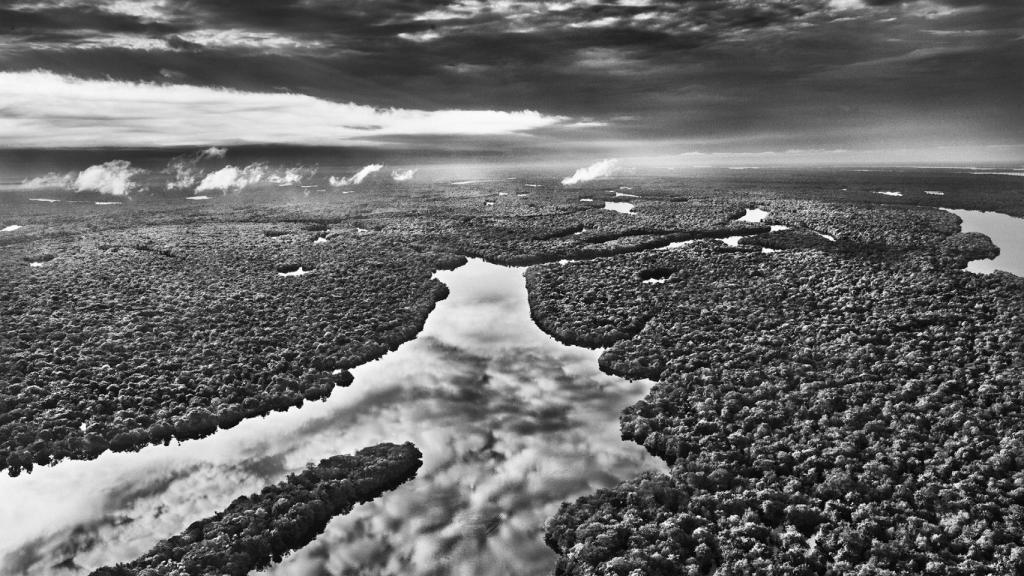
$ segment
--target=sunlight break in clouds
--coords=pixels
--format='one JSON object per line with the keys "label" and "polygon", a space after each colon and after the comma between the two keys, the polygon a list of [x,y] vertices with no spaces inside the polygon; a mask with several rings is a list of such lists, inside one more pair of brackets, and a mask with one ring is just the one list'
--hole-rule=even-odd
{"label": "sunlight break in clouds", "polygon": [[365,166],[352,176],[339,178],[332,176],[328,179],[331,186],[336,187],[361,184],[369,175],[379,171],[383,168],[383,164],[372,164]]}
{"label": "sunlight break in clouds", "polygon": [[611,159],[605,159],[589,166],[576,170],[572,176],[564,178],[561,182],[562,185],[569,186],[598,179],[611,177],[618,168],[618,160],[613,158]]}
{"label": "sunlight break in clouds", "polygon": [[531,111],[383,109],[365,105],[329,101],[301,94],[248,92],[199,86],[82,79],[39,70],[30,72],[0,72],[0,109],[7,110],[0,118],[0,130],[6,146],[168,146],[219,143],[259,143],[341,145],[350,140],[399,135],[496,135],[528,131],[561,123],[568,118]]}
{"label": "sunlight break in clouds", "polygon": [[132,168],[130,162],[125,160],[113,160],[103,164],[91,166],[79,173],[74,183],[77,192],[94,191],[107,195],[126,196],[134,187],[134,183],[130,181],[133,176],[142,172],[143,170]]}
{"label": "sunlight break in clouds", "polygon": [[218,190],[224,192],[231,190],[241,190],[250,185],[260,182],[266,173],[266,165],[258,163],[253,163],[241,169],[229,165],[217,171],[206,175],[195,191],[200,192]]}

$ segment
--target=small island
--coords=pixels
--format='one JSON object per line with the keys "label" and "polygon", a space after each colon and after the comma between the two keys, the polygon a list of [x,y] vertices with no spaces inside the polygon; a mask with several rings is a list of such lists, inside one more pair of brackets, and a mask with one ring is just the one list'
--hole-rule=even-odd
{"label": "small island", "polygon": [[351,456],[341,455],[327,458],[278,484],[266,487],[260,493],[239,497],[224,510],[211,517],[192,523],[180,534],[159,543],[146,554],[130,563],[101,568],[93,572],[92,576],[151,576],[168,575],[211,576],[242,576],[280,561],[284,555],[309,543],[321,533],[333,517],[347,513],[357,504],[369,501],[413,478],[422,464],[420,451],[409,442],[403,445],[381,444],[363,449]]}

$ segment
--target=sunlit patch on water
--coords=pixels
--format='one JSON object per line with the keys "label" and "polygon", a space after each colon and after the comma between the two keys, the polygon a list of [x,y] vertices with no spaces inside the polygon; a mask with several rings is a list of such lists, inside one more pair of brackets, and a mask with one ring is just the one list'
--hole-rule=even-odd
{"label": "sunlit patch on water", "polygon": [[903,196],[902,192],[896,191],[884,191],[880,190],[878,191],[874,191],[873,193],[886,196],[895,197],[899,197]]}
{"label": "sunlit patch on water", "polygon": [[962,220],[961,232],[977,232],[987,235],[1000,250],[999,255],[993,259],[974,260],[968,263],[966,271],[985,274],[1000,270],[1024,277],[1024,219],[998,213],[967,210],[948,209]]}
{"label": "sunlit patch on water", "polygon": [[755,208],[746,210],[745,214],[736,220],[740,222],[755,223],[761,223],[768,216],[768,212],[759,208]]}
{"label": "sunlit patch on water", "polygon": [[563,345],[540,331],[531,321],[522,270],[472,260],[461,268],[436,274],[450,289],[449,297],[437,305],[419,336],[380,360],[354,369],[355,383],[337,389],[326,402],[307,402],[304,407],[245,422],[207,438],[165,447],[148,447],[137,453],[105,453],[92,462],[67,462],[13,478],[0,478],[0,519],[16,518],[18,522],[0,522],[0,574],[45,574],[69,558],[78,566],[62,574],[85,574],[100,566],[131,559],[195,521],[225,507],[235,497],[255,491],[331,454],[348,453],[379,442],[413,442],[424,452],[424,464],[415,479],[331,522],[323,536],[268,571],[273,574],[490,575],[531,575],[552,573],[556,556],[543,544],[543,524],[561,503],[649,470],[665,471],[664,463],[619,437],[618,413],[648,393],[650,381],[627,381],[598,371],[598,351]]}
{"label": "sunlit patch on water", "polygon": [[696,240],[688,240],[682,241],[673,242],[663,247],[657,249],[659,250],[669,250],[681,248],[696,242]]}
{"label": "sunlit patch on water", "polygon": [[209,196],[205,195],[198,195],[194,196],[190,196],[185,198],[187,200],[197,201],[204,200],[209,200],[210,198]]}
{"label": "sunlit patch on water", "polygon": [[282,271],[278,271],[277,275],[283,277],[293,277],[302,276],[311,272],[311,270],[305,270],[300,266],[292,270]]}
{"label": "sunlit patch on water", "polygon": [[1015,170],[1013,171],[997,171],[985,172],[981,171],[975,172],[971,172],[972,175],[1000,175],[1005,176],[1024,177],[1024,171]]}
{"label": "sunlit patch on water", "polygon": [[627,202],[610,202],[606,201],[604,205],[604,209],[610,210],[624,214],[631,214],[634,207],[634,204]]}

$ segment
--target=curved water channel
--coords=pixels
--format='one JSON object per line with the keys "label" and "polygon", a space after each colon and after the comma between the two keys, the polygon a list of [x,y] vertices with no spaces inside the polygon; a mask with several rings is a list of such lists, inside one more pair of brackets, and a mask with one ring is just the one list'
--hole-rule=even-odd
{"label": "curved water channel", "polygon": [[436,306],[418,337],[381,359],[354,369],[355,383],[334,392],[329,400],[247,421],[207,438],[168,446],[150,446],[136,453],[106,453],[94,461],[69,461],[14,478],[0,477],[0,574],[82,574],[103,565],[136,558],[160,540],[221,509],[238,496],[252,493],[313,461],[381,442],[413,442],[424,452],[423,466],[415,479],[333,521],[322,536],[269,571],[275,574],[550,574],[556,557],[542,542],[543,524],[562,502],[610,486],[646,470],[665,470],[665,465],[638,445],[620,440],[617,421],[620,411],[648,393],[650,381],[627,381],[598,371],[598,351],[563,345],[539,330],[530,318],[523,270],[471,260],[467,265],[435,275],[450,288],[450,296]]}
{"label": "curved water channel", "polygon": [[[267,571],[272,574],[517,575],[550,573],[556,556],[542,543],[543,523],[563,502],[650,470],[666,470],[663,462],[648,455],[640,446],[619,440],[618,413],[647,393],[651,382],[626,380],[600,373],[596,361],[601,351],[563,345],[539,330],[530,318],[522,268],[504,267],[475,259],[455,270],[436,273],[451,295],[436,306],[418,337],[381,359],[354,369],[355,381],[349,388],[337,389],[327,401],[248,421],[207,438],[168,446],[150,446],[136,453],[106,453],[93,462],[69,461],[14,478],[0,477],[0,574],[83,574],[103,565],[134,559],[160,540],[221,509],[237,496],[252,493],[317,460],[377,443],[413,441],[424,453],[424,463],[417,478],[333,521],[318,539]],[[1024,219],[994,220],[985,213],[956,210],[965,230],[989,233],[1002,252],[992,265],[1019,274],[1024,273]],[[761,222],[768,214],[762,210],[749,210],[740,221]]]}

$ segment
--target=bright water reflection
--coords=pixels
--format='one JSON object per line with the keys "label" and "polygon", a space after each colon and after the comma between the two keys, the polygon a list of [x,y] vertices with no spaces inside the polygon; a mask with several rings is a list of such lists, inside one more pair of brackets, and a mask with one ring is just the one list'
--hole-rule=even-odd
{"label": "bright water reflection", "polygon": [[752,223],[761,223],[767,217],[769,213],[763,209],[757,208],[750,209],[748,208],[743,216],[739,217],[736,221]]}
{"label": "bright water reflection", "polygon": [[1024,277],[1024,219],[1014,217],[999,213],[964,210],[948,210],[962,219],[961,232],[977,232],[987,235],[1000,250],[1000,254],[994,259],[977,260],[969,262],[967,270],[978,273],[989,273],[1000,270]]}
{"label": "bright water reflection", "polygon": [[614,202],[606,201],[604,205],[604,209],[605,209],[625,214],[631,214],[635,204],[628,202]]}
{"label": "bright water reflection", "polygon": [[438,304],[419,337],[381,360],[358,368],[353,386],[337,390],[328,401],[246,422],[208,438],[168,447],[149,447],[136,454],[106,454],[93,462],[68,462],[15,478],[0,478],[0,574],[84,573],[103,564],[131,559],[193,522],[313,461],[380,442],[414,441],[425,454],[418,478],[332,522],[323,536],[273,569],[275,574],[549,574],[556,557],[542,544],[543,523],[561,502],[652,469],[664,470],[663,464],[633,444],[619,440],[618,412],[647,393],[650,382],[630,382],[598,372],[596,351],[564,346],[541,332],[530,319],[522,270],[473,261],[457,270],[436,275],[451,288],[450,298]]}

